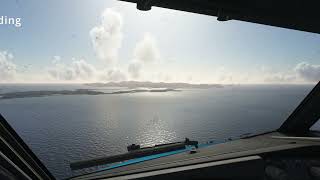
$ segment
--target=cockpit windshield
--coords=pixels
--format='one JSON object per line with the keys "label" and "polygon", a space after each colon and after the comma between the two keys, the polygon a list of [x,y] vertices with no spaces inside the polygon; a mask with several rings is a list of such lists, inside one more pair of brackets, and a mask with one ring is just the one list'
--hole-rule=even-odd
{"label": "cockpit windshield", "polygon": [[154,7],[150,12],[137,11],[134,4],[112,0],[73,0],[39,1],[35,0],[23,1],[12,1],[5,0],[0,3],[0,112],[56,178],[61,179],[88,171],[73,172],[69,166],[70,162],[127,152],[127,145],[138,144],[142,147],[174,142],[184,141],[186,137],[199,142],[230,140],[274,130],[280,126],[320,79],[320,35],[311,33],[237,21],[220,22],[208,16]]}

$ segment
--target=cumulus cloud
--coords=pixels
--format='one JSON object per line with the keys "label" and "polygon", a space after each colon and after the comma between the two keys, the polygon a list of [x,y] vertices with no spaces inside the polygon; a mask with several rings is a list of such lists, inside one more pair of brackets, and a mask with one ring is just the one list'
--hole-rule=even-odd
{"label": "cumulus cloud", "polygon": [[53,63],[53,67],[49,68],[48,67],[48,72],[51,78],[55,80],[69,81],[72,80],[83,80],[81,81],[93,80],[96,76],[97,71],[95,67],[84,60],[82,59],[78,60],[74,59],[72,63],[68,65],[60,62],[60,57],[59,59],[58,57],[59,61],[57,61],[57,57],[54,57]]}
{"label": "cumulus cloud", "polygon": [[54,64],[60,63],[61,59],[61,57],[59,56],[54,56],[52,62]]}
{"label": "cumulus cloud", "polygon": [[112,82],[126,81],[127,79],[127,75],[122,71],[118,69],[110,69],[112,70],[108,70],[107,73],[101,73],[103,74],[102,76],[102,80]]}
{"label": "cumulus cloud", "polygon": [[143,63],[136,61],[134,61],[130,63],[128,67],[128,72],[131,78],[136,79],[137,79],[141,76],[142,64]]}
{"label": "cumulus cloud", "polygon": [[222,83],[228,82],[228,83],[232,82],[234,77],[233,77],[234,75],[229,71],[231,70],[227,70],[225,67],[221,66],[223,67],[219,67],[214,71],[214,75],[215,77],[217,82]]}
{"label": "cumulus cloud", "polygon": [[304,62],[301,62],[296,65],[291,69],[287,71],[275,72],[271,70],[267,71],[265,70],[266,68],[261,72],[264,73],[264,81],[270,83],[268,82],[275,83],[303,83],[318,82],[320,79],[320,65],[315,65]]}
{"label": "cumulus cloud", "polygon": [[57,56],[55,57],[54,57],[52,62],[53,66],[49,68],[47,68],[47,71],[51,80],[59,81],[66,82],[64,81],[80,82],[105,81],[110,82],[114,82],[123,81],[127,80],[127,74],[119,69],[114,68],[109,70],[107,69],[96,69],[93,65],[82,59],[78,60],[73,58],[72,62],[70,64],[62,63],[61,61],[61,57]]}
{"label": "cumulus cloud", "polygon": [[123,20],[121,14],[111,9],[107,9],[102,13],[101,17],[101,21],[100,25],[93,27],[90,32],[91,42],[92,40],[93,47],[98,58],[106,62],[106,63],[111,64],[116,62],[118,57],[118,52],[121,46],[123,36],[122,32],[122,28]]}
{"label": "cumulus cloud", "polygon": [[131,78],[136,80],[140,78],[141,78],[142,74],[144,74],[146,68],[150,68],[156,62],[160,59],[160,53],[156,43],[156,39],[150,34],[146,33],[141,41],[137,42],[137,43],[133,51],[133,60],[129,63],[128,68],[128,73]]}
{"label": "cumulus cloud", "polygon": [[5,51],[0,52],[0,82],[6,82],[14,79],[17,73],[17,69],[16,65],[12,62],[13,56],[12,54]]}
{"label": "cumulus cloud", "polygon": [[147,63],[154,62],[159,59],[160,55],[156,42],[155,38],[152,35],[148,33],[146,33],[141,41],[137,43],[135,48],[134,51],[134,59],[143,63]]}
{"label": "cumulus cloud", "polygon": [[297,64],[294,70],[300,78],[309,82],[316,82],[320,81],[320,65],[313,65],[306,62],[302,62],[298,64]]}
{"label": "cumulus cloud", "polygon": [[288,83],[295,82],[297,80],[295,75],[289,74],[275,73],[277,74],[267,74],[264,79],[265,82],[272,83]]}

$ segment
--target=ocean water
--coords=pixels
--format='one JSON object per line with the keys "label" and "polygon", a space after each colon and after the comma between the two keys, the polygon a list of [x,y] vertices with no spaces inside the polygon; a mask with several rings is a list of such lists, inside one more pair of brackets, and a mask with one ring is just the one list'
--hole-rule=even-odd
{"label": "ocean water", "polygon": [[[211,140],[220,140],[239,136],[246,133],[256,134],[277,129],[314,86],[310,85],[234,85],[221,88],[203,89],[184,89],[178,92],[149,92],[129,94],[97,95],[58,95],[46,97],[40,97],[13,99],[0,99],[0,112],[53,174],[58,179],[69,177],[75,174],[69,167],[70,162],[104,156],[113,155],[126,152],[126,146],[133,143],[147,146],[162,143],[181,141],[186,137],[203,142]],[[82,85],[7,85],[1,84],[0,93],[36,90],[70,90],[89,87]],[[100,88],[101,91],[108,91],[111,89]]]}

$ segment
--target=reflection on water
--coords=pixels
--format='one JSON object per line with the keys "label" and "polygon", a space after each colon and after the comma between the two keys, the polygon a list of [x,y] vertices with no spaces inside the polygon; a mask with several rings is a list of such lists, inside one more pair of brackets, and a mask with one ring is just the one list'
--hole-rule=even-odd
{"label": "reflection on water", "polygon": [[170,130],[168,127],[168,126],[165,121],[162,121],[159,116],[160,115],[155,115],[151,120],[147,121],[145,125],[146,126],[140,126],[143,127],[140,131],[141,132],[137,140],[142,143],[143,146],[152,146],[157,144],[161,144],[165,143],[172,142],[177,139],[174,131]]}
{"label": "reflection on water", "polygon": [[[313,86],[300,86],[244,85],[242,86],[228,86],[223,88],[203,89],[185,89],[179,92],[150,93],[111,95],[101,95],[91,96],[85,95],[61,96],[0,100],[0,111],[41,160],[57,178],[64,178],[72,175],[69,165],[70,162],[104,156],[113,155],[126,152],[126,146],[133,143],[145,146],[184,140],[185,137],[202,142],[210,140],[218,140],[238,136],[245,133],[257,133],[275,129],[283,122]],[[1,88],[3,92],[19,90],[44,90],[78,89],[85,88],[79,85],[49,86],[29,86],[25,85],[13,86],[8,85]]]}

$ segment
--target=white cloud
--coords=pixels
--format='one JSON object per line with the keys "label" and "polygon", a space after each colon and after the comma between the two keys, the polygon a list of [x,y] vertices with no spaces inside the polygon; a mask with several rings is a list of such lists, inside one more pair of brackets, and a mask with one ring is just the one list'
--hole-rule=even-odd
{"label": "white cloud", "polygon": [[155,38],[150,34],[148,33],[146,33],[141,41],[137,43],[137,44],[134,50],[134,59],[143,63],[147,63],[154,62],[160,58],[160,54],[157,46]]}
{"label": "white cloud", "polygon": [[16,65],[12,62],[13,56],[12,54],[5,51],[0,52],[0,82],[7,82],[12,80],[15,79],[17,73],[17,69]]}
{"label": "white cloud", "polygon": [[306,81],[311,82],[316,82],[320,81],[320,65],[314,65],[304,62],[300,62],[302,63],[297,64],[294,70],[300,78],[301,78]]}
{"label": "white cloud", "polygon": [[53,67],[47,68],[47,71],[51,80],[54,80],[60,82],[90,82],[101,81],[114,82],[123,81],[127,80],[127,74],[119,69],[114,68],[109,70],[105,69],[97,69],[91,64],[82,59],[78,60],[74,59],[73,60],[70,64],[61,63],[60,58],[58,62],[56,61],[57,57],[54,57],[53,63]]}
{"label": "white cloud", "polygon": [[155,74],[154,73],[154,78],[152,78],[156,81],[163,82],[174,82],[174,80],[181,82],[181,80],[177,79],[176,79],[168,74],[169,73],[160,72]]}
{"label": "white cloud", "polygon": [[107,73],[102,73],[102,76],[99,78],[104,81],[113,82],[126,81],[127,79],[127,75],[122,71],[118,69],[111,69],[113,70],[108,70]]}
{"label": "white cloud", "polygon": [[69,81],[73,80],[86,81],[94,80],[96,76],[97,71],[95,67],[84,60],[83,59],[77,60],[73,59],[73,62],[69,65],[55,61],[58,59],[55,56],[53,62],[53,67],[48,68],[48,72],[51,78],[55,79],[53,80]]}
{"label": "white cloud", "polygon": [[275,74],[267,74],[264,79],[265,82],[272,83],[291,83],[296,81],[297,80],[295,75],[288,74],[282,73],[277,73]]}
{"label": "white cloud", "polygon": [[141,75],[142,71],[141,73],[142,67],[142,63],[137,61],[134,61],[130,63],[128,67],[128,72],[132,79],[138,79]]}
{"label": "white cloud", "polygon": [[[159,68],[154,68],[153,66],[157,65],[160,66],[159,61],[160,59],[160,53],[156,43],[156,39],[149,33],[145,33],[143,39],[137,43],[133,51],[133,60],[129,63],[128,68],[128,73],[131,79],[138,80],[144,79],[148,79],[147,77],[143,77],[141,76],[146,75],[149,74],[145,72],[151,71],[157,69],[159,70]],[[155,62],[158,62],[158,64],[155,64]]]}
{"label": "white cloud", "polygon": [[121,14],[117,12],[114,10],[108,8],[102,13],[101,20],[101,24],[92,28],[90,32],[90,36],[93,44],[93,47],[98,58],[104,61],[109,64],[114,64],[117,60],[118,56],[118,52],[121,46],[123,36],[122,31],[122,26],[123,22]]}
{"label": "white cloud", "polygon": [[54,64],[60,63],[61,59],[61,57],[59,56],[54,56],[52,62]]}
{"label": "white cloud", "polygon": [[224,67],[221,67],[217,69],[216,74],[217,77],[219,82],[232,82],[234,77],[233,78],[233,74]]}
{"label": "white cloud", "polygon": [[264,82],[271,83],[303,83],[318,82],[320,79],[320,65],[315,65],[304,62],[301,62],[294,66],[293,68],[286,71],[275,72],[271,70],[265,67],[262,69],[262,73],[264,77]]}

